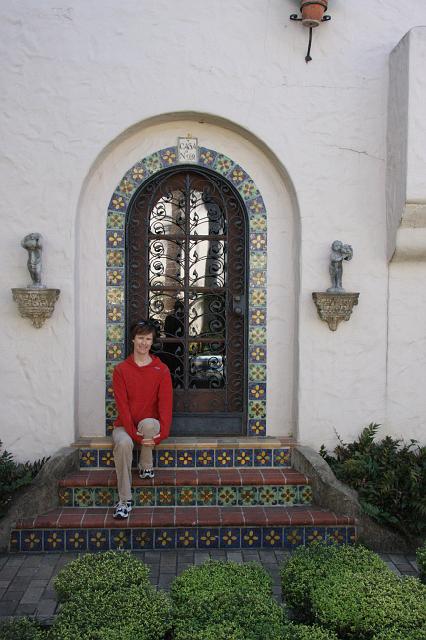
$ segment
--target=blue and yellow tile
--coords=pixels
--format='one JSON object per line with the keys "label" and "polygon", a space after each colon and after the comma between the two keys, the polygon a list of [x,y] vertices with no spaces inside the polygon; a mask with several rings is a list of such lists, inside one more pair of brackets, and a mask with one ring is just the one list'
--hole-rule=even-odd
{"label": "blue and yellow tile", "polygon": [[114,458],[112,449],[102,449],[100,450],[99,451],[99,467],[102,468],[114,468]]}
{"label": "blue and yellow tile", "polygon": [[110,436],[112,434],[114,426],[113,425],[114,420],[106,419],[106,435]]}
{"label": "blue and yellow tile", "polygon": [[110,549],[131,549],[131,529],[121,529],[110,529]]}
{"label": "blue and yellow tile", "polygon": [[227,176],[230,181],[237,187],[241,184],[246,180],[248,179],[248,175],[239,165],[235,165],[232,169],[228,174]]}
{"label": "blue and yellow tile", "polygon": [[219,548],[219,528],[199,528],[197,533],[198,541],[198,548],[210,549],[211,548]]}
{"label": "blue and yellow tile", "polygon": [[262,532],[260,527],[246,527],[241,529],[241,548],[260,548],[262,545]]}
{"label": "blue and yellow tile", "polygon": [[278,448],[273,450],[273,465],[276,467],[290,467],[290,448]]}
{"label": "blue and yellow tile", "polygon": [[236,449],[234,453],[234,466],[239,467],[251,467],[253,464],[253,450],[245,448],[243,449]]}
{"label": "blue and yellow tile", "polygon": [[87,530],[83,529],[70,529],[65,531],[65,547],[66,551],[78,551],[87,550]]}
{"label": "blue and yellow tile", "polygon": [[101,551],[105,551],[109,549],[109,531],[106,529],[89,529],[88,532],[88,550],[91,552]]}
{"label": "blue and yellow tile", "polygon": [[94,502],[94,494],[93,489],[85,488],[74,488],[74,506],[83,507],[89,507],[93,506]]}
{"label": "blue and yellow tile", "polygon": [[118,305],[108,304],[107,307],[107,319],[106,317],[108,323],[121,323],[124,319],[124,305]]}
{"label": "blue and yellow tile", "polygon": [[64,507],[73,506],[73,492],[72,488],[64,487],[59,487],[58,490],[59,504]]}
{"label": "blue and yellow tile", "polygon": [[176,491],[175,487],[156,487],[156,506],[174,506],[176,502]]}
{"label": "blue and yellow tile", "polygon": [[266,419],[250,419],[249,421],[248,436],[266,436]]}
{"label": "blue and yellow tile", "polygon": [[218,487],[217,494],[217,502],[219,506],[225,506],[236,505],[238,500],[237,491],[237,487],[229,486]]}
{"label": "blue and yellow tile", "polygon": [[217,504],[217,487],[213,486],[197,486],[197,505],[202,506],[211,506]]}
{"label": "blue and yellow tile", "polygon": [[207,468],[214,467],[215,462],[214,449],[206,449],[204,450],[199,450],[196,454],[196,467]]}
{"label": "blue and yellow tile", "polygon": [[154,506],[156,503],[156,496],[154,487],[148,487],[142,486],[144,487],[135,487],[135,505],[143,507],[144,506]]}
{"label": "blue and yellow tile", "polygon": [[106,418],[111,419],[115,419],[117,416],[117,410],[116,406],[115,401],[107,401],[106,404],[105,408],[106,412]]}
{"label": "blue and yellow tile", "polygon": [[123,342],[119,342],[115,343],[107,343],[106,352],[106,360],[111,361],[119,362],[125,358],[125,348]]}
{"label": "blue and yellow tile", "polygon": [[116,363],[110,362],[106,362],[105,368],[105,372],[106,380],[111,382],[113,373]]}
{"label": "blue and yellow tile", "polygon": [[346,544],[347,540],[347,536],[346,527],[341,527],[335,526],[337,527],[327,527],[325,537],[327,544],[333,545],[334,544],[339,545]]}
{"label": "blue and yellow tile", "polygon": [[106,385],[105,394],[105,399],[108,400],[113,400],[114,398],[113,388],[112,381],[107,381]]}
{"label": "blue and yellow tile", "polygon": [[43,550],[43,530],[25,530],[21,531],[21,551],[35,552]]}
{"label": "blue and yellow tile", "polygon": [[305,541],[305,532],[303,527],[293,527],[284,527],[283,532],[283,544],[286,549],[293,549],[299,546],[304,545]]}
{"label": "blue and yellow tile", "polygon": [[346,530],[346,535],[347,543],[350,544],[355,544],[357,541],[357,535],[356,528],[354,527],[347,527]]}
{"label": "blue and yellow tile", "polygon": [[176,530],[167,528],[161,528],[155,529],[154,542],[154,547],[157,549],[174,549],[176,545]]}
{"label": "blue and yellow tile", "polygon": [[259,467],[267,467],[271,466],[272,462],[272,451],[269,449],[254,449],[254,466]]}
{"label": "blue and yellow tile", "polygon": [[241,538],[241,532],[240,528],[228,527],[220,527],[220,548],[240,548]]}
{"label": "blue and yellow tile", "polygon": [[180,506],[192,506],[196,504],[197,496],[197,488],[189,486],[176,487],[176,504]]}
{"label": "blue and yellow tile", "polygon": [[128,198],[121,193],[115,192],[112,197],[109,204],[108,209],[111,212],[122,212],[126,211],[128,202]]}
{"label": "blue and yellow tile", "polygon": [[19,530],[12,530],[10,536],[10,551],[13,552],[17,552],[21,551],[21,531]]}
{"label": "blue and yellow tile", "polygon": [[192,549],[196,548],[197,544],[197,532],[196,528],[183,528],[177,529],[176,536],[176,548],[183,548]]}
{"label": "blue and yellow tile", "polygon": [[281,548],[283,545],[283,527],[263,527],[262,530],[262,546],[268,548]]}
{"label": "blue and yellow tile", "polygon": [[326,538],[326,527],[305,527],[305,544],[307,545],[319,542],[324,542]]}
{"label": "blue and yellow tile", "polygon": [[258,487],[254,486],[238,486],[238,504],[244,506],[253,506],[258,504]]}
{"label": "blue and yellow tile", "polygon": [[98,466],[98,449],[80,449],[79,453],[80,463],[80,468],[94,468]]}
{"label": "blue and yellow tile", "polygon": [[259,214],[266,213],[264,202],[261,196],[258,196],[253,199],[249,201],[248,202],[246,206],[247,206],[249,214],[250,217],[254,215]]}
{"label": "blue and yellow tile", "polygon": [[266,324],[266,310],[265,310],[261,308],[256,308],[258,309],[251,310],[250,313],[249,318],[249,322],[250,326],[265,326]]}
{"label": "blue and yellow tile", "polygon": [[114,268],[107,268],[106,273],[106,282],[107,286],[124,286],[124,269],[120,267],[116,267]]}
{"label": "blue and yellow tile", "polygon": [[215,451],[215,466],[223,468],[224,467],[232,467],[234,462],[233,455],[234,453],[232,449],[219,449]]}
{"label": "blue and yellow tile", "polygon": [[169,147],[164,149],[159,152],[159,154],[163,167],[167,167],[175,165],[177,162],[178,157],[177,146],[172,146],[174,147]]}
{"label": "blue and yellow tile", "polygon": [[214,165],[215,160],[217,156],[217,153],[212,150],[203,147],[199,147],[199,163],[200,165],[210,167]]}
{"label": "blue and yellow tile", "polygon": [[124,251],[117,249],[107,249],[106,262],[108,267],[124,267]]}
{"label": "blue and yellow tile", "polygon": [[154,531],[151,529],[132,529],[132,546],[133,550],[138,550],[153,549],[154,545]]}
{"label": "blue and yellow tile", "polygon": [[266,383],[255,382],[255,383],[251,382],[249,385],[249,398],[252,400],[265,400],[266,394]]}
{"label": "blue and yellow tile", "polygon": [[160,468],[171,468],[176,466],[176,452],[173,450],[159,450],[157,458],[157,466]]}
{"label": "blue and yellow tile", "polygon": [[149,174],[146,169],[141,162],[137,162],[132,168],[126,175],[130,179],[134,182],[137,187],[141,182],[147,178]]}
{"label": "blue and yellow tile", "polygon": [[188,468],[195,467],[195,450],[177,450],[177,467],[182,468]]}
{"label": "blue and yellow tile", "polygon": [[[124,248],[124,244],[125,238],[124,230],[116,229],[108,229],[106,233],[106,239],[107,249],[120,249]],[[108,267],[108,262],[107,265]]]}
{"label": "blue and yellow tile", "polygon": [[249,349],[249,362],[257,364],[258,363],[266,363],[266,347],[262,346],[254,346]]}

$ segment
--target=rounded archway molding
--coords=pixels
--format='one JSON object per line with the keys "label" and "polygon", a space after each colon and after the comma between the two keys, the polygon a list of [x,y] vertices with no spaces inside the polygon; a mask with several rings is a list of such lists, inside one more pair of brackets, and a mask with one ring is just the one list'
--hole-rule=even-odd
{"label": "rounded archway molding", "polygon": [[[299,220],[293,189],[286,173],[271,156],[264,144],[255,145],[247,140],[252,134],[241,135],[242,128],[217,119],[211,125],[197,114],[198,122],[182,120],[175,113],[171,118],[161,116],[128,129],[105,148],[92,167],[84,184],[80,200],[77,227],[77,310],[77,426],[79,435],[102,435],[105,431],[105,419],[109,427],[114,420],[114,405],[109,384],[112,368],[124,355],[123,323],[125,275],[124,224],[127,208],[133,195],[149,177],[177,163],[177,147],[172,143],[189,132],[200,141],[198,165],[213,170],[231,183],[239,192],[246,206],[250,237],[249,360],[248,411],[249,416],[248,433],[255,435],[284,435],[295,432],[296,404],[293,391],[297,388],[296,325],[298,286]],[[286,274],[286,285],[276,269],[268,274],[268,303],[266,297],[266,247],[272,268],[278,257],[287,256],[287,262],[281,271]],[[99,311],[101,284],[99,258],[104,254],[102,284],[104,291],[102,321]],[[84,309],[95,302],[97,319],[85,317]],[[273,238],[267,240],[267,224],[272,215]],[[281,375],[279,389],[273,384],[279,370]],[[274,313],[266,308],[275,301]],[[278,219],[282,228],[275,234]],[[100,349],[101,330],[105,338]],[[154,146],[163,139],[167,145]],[[285,288],[284,296],[280,296],[279,288]],[[285,363],[278,363],[285,352]],[[100,215],[104,231],[100,234]],[[107,210],[107,223],[105,236],[105,214]],[[267,378],[269,384],[267,397],[266,392]],[[276,344],[272,351],[269,343]],[[279,234],[282,242],[277,246]]]}

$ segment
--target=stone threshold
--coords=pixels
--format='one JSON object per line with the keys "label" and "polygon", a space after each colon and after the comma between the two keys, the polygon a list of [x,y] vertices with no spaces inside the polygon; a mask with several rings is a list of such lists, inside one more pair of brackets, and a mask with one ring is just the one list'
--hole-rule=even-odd
{"label": "stone threshold", "polygon": [[[206,436],[202,437],[172,437],[168,438],[155,447],[158,449],[186,449],[190,447],[198,449],[239,448],[280,448],[284,447],[288,448],[292,448],[297,445],[297,441],[289,437],[274,437],[270,436],[262,437],[253,436],[227,437],[215,437]],[[92,448],[100,448],[107,449],[112,448],[112,436],[83,436],[76,440],[71,446],[77,448],[83,449]]]}

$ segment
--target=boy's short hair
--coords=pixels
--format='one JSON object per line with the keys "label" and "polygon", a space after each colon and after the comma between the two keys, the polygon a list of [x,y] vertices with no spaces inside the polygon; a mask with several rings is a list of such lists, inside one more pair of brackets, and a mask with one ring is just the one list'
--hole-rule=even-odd
{"label": "boy's short hair", "polygon": [[130,329],[130,334],[131,340],[134,340],[135,336],[139,334],[144,335],[148,334],[152,334],[153,339],[155,340],[158,338],[159,330],[158,322],[150,319],[141,319],[133,324]]}

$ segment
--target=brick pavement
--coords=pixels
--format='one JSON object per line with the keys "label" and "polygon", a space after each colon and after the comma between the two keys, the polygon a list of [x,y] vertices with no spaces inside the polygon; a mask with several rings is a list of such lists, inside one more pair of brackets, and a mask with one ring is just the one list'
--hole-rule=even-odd
{"label": "brick pavement", "polygon": [[[0,618],[28,615],[35,616],[41,620],[47,620],[54,615],[57,607],[56,595],[53,586],[53,579],[63,566],[78,555],[73,553],[51,554],[34,554],[0,554]],[[189,566],[196,564],[201,564],[210,558],[240,562],[254,561],[260,563],[269,573],[273,580],[273,591],[276,598],[280,601],[280,588],[279,565],[288,552],[281,550],[220,550],[202,551],[194,550],[133,552],[149,566],[151,571],[150,577],[152,584],[162,589],[168,590],[173,579]],[[414,556],[407,556],[400,554],[381,554],[382,558],[397,575],[418,575],[418,570]]]}

